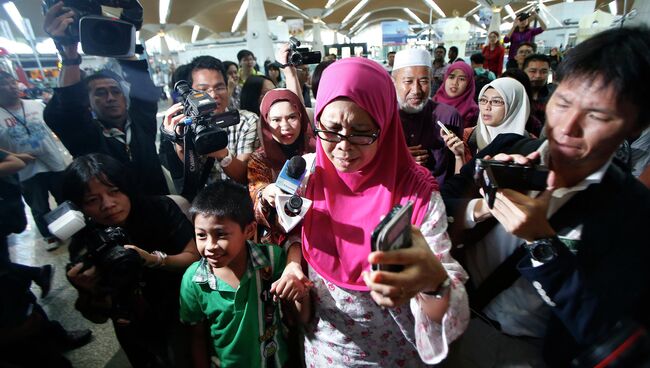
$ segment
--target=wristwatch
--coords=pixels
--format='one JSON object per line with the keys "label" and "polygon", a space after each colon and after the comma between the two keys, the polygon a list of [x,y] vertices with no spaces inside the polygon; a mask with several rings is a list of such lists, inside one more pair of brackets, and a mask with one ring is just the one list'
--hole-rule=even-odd
{"label": "wristwatch", "polygon": [[228,150],[228,154],[223,158],[220,160],[218,160],[219,164],[222,168],[225,168],[231,164],[234,156],[230,150]]}
{"label": "wristwatch", "polygon": [[525,243],[524,246],[529,252],[533,260],[543,264],[551,261],[555,259],[558,255],[557,245],[559,240],[555,235],[554,237],[539,239],[534,241],[530,243]]}
{"label": "wristwatch", "polygon": [[436,290],[432,291],[422,291],[421,293],[426,295],[435,297],[437,299],[442,299],[451,285],[451,280],[448,275],[447,275],[446,279],[440,284]]}

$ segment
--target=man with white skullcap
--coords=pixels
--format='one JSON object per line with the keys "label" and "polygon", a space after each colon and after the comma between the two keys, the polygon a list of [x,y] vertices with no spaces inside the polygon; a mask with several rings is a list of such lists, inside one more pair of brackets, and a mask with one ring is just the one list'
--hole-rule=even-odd
{"label": "man with white skullcap", "polygon": [[[441,185],[446,177],[454,174],[456,166],[461,167],[464,156],[464,151],[462,140],[463,121],[457,110],[451,106],[431,100],[431,57],[428,51],[421,49],[407,49],[397,52],[394,62],[392,75],[400,108],[400,115],[407,144],[416,162],[428,168]],[[453,134],[446,137],[436,122],[441,121]]]}

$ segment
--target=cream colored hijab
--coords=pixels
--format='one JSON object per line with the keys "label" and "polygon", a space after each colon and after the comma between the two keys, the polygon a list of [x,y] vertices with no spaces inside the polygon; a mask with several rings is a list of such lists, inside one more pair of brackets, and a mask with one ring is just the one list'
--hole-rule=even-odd
{"label": "cream colored hijab", "polygon": [[495,89],[504,100],[505,104],[505,114],[501,124],[495,127],[487,126],[483,121],[480,112],[477,127],[477,144],[479,151],[492,142],[497,135],[504,133],[513,133],[523,135],[525,134],[525,127],[531,111],[529,99],[523,85],[513,78],[506,77],[497,79],[484,86],[481,90],[479,95],[479,99],[483,96],[486,90],[491,87]]}

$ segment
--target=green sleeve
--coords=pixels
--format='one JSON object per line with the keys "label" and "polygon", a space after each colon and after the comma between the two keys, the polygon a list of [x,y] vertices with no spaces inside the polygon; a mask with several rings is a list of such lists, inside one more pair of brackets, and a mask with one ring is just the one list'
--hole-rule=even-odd
{"label": "green sleeve", "polygon": [[192,280],[200,261],[198,261],[189,266],[183,276],[181,284],[180,295],[180,312],[179,310],[180,319],[183,323],[192,324],[190,325],[196,324],[204,320],[205,316],[201,308],[202,293],[200,285],[199,285]]}
{"label": "green sleeve", "polygon": [[269,245],[274,256],[273,273],[273,281],[278,280],[281,276],[283,272],[286,265],[286,251],[281,246],[275,245]]}

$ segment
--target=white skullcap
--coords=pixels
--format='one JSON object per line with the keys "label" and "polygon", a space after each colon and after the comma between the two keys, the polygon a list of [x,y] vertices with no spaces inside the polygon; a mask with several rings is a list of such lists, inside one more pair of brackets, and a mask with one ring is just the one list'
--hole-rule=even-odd
{"label": "white skullcap", "polygon": [[393,66],[393,71],[401,68],[415,66],[424,66],[431,67],[431,55],[427,50],[416,48],[402,50],[396,53]]}

